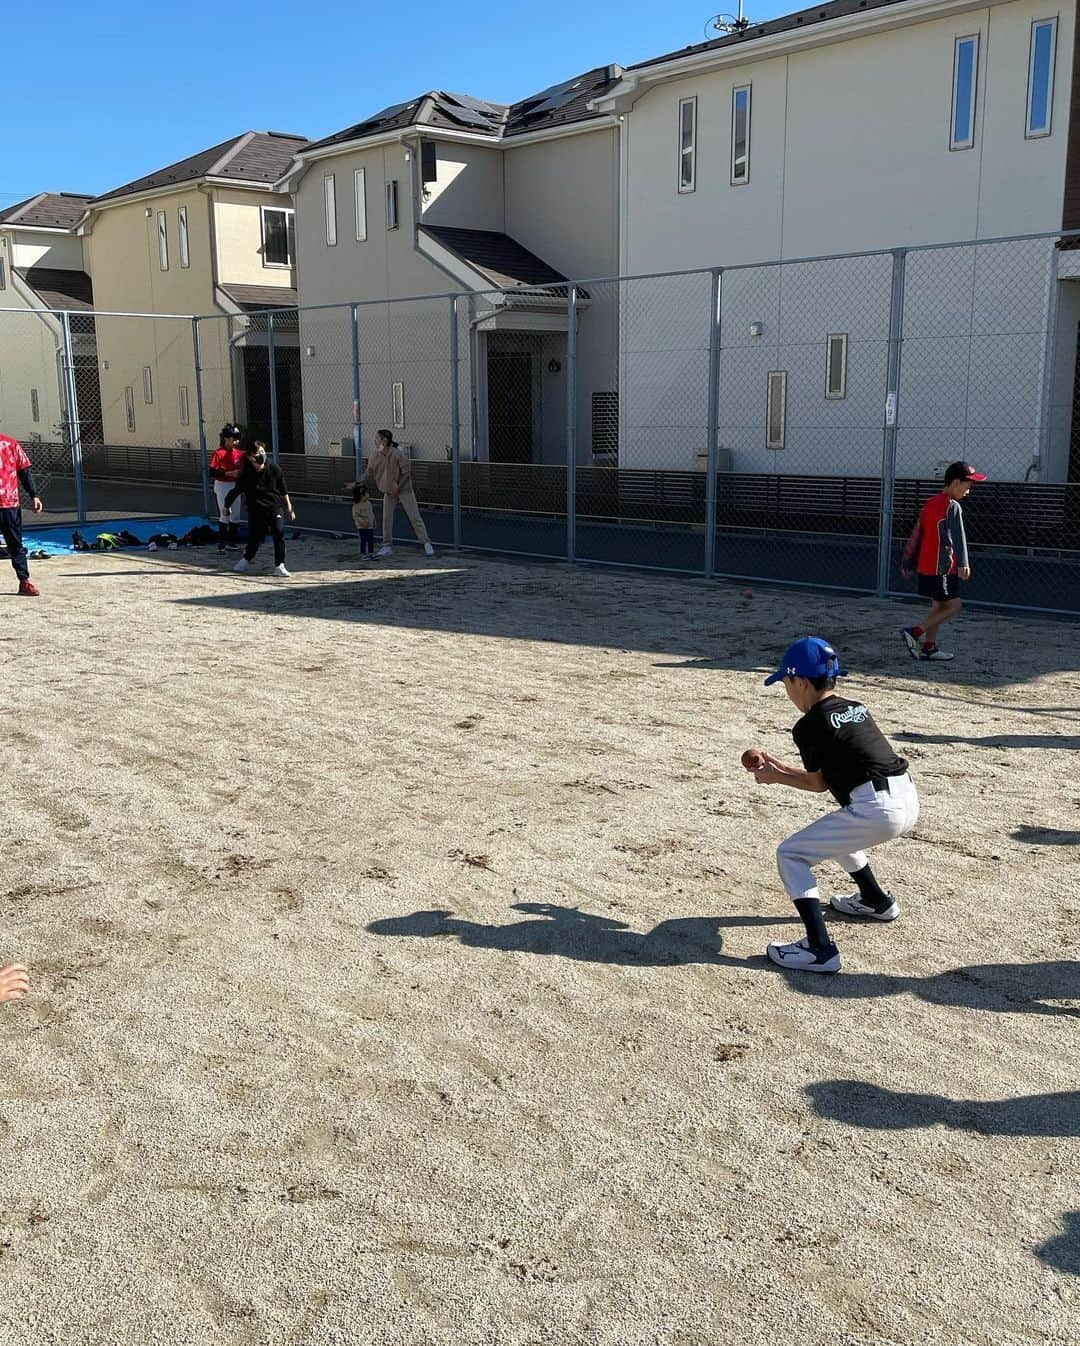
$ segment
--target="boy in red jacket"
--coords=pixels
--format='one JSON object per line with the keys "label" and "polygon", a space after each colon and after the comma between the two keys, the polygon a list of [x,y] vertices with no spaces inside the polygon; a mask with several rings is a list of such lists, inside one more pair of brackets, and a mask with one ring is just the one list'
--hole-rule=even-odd
{"label": "boy in red jacket", "polygon": [[30,580],[27,554],[22,535],[22,514],[19,492],[20,483],[31,498],[33,510],[38,514],[44,509],[34,480],[30,461],[19,441],[0,433],[0,530],[7,545],[12,566],[19,581],[19,594],[26,596],[38,596],[39,591]]}
{"label": "boy in red jacket", "polygon": [[924,661],[950,661],[955,656],[938,648],[937,637],[940,626],[960,612],[959,586],[970,578],[971,570],[960,502],[970,493],[972,483],[986,481],[986,475],[975,471],[972,465],[958,461],[949,465],[945,472],[943,489],[925,504],[904,550],[901,568],[905,579],[917,573],[919,593],[931,599],[931,608],[923,624],[902,628],[901,635],[912,657]]}

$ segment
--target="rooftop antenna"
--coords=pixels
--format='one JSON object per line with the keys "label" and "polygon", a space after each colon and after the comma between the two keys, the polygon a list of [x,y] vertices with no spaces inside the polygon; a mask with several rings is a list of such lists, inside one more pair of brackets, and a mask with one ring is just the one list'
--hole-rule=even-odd
{"label": "rooftop antenna", "polygon": [[744,16],[743,5],[743,0],[739,0],[737,16],[729,13],[720,13],[710,18],[705,25],[705,36],[711,39],[713,31],[723,36],[741,33],[748,28],[750,21]]}

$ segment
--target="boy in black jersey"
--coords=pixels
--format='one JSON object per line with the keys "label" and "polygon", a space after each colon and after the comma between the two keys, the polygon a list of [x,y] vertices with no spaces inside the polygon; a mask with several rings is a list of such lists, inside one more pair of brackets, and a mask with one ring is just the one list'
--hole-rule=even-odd
{"label": "boy in black jersey", "polygon": [[834,692],[837,677],[847,676],[832,645],[819,637],[808,637],[791,645],[765,686],[782,680],[789,698],[803,714],[791,732],[804,764],[802,770],[763,753],[764,763],[752,772],[758,784],[782,784],[813,792],[830,791],[841,807],[783,841],[776,852],[781,879],[805,925],[806,937],[791,944],[769,944],[768,957],[780,966],[822,973],[839,972],[840,956],[825,927],[813,866],[826,859],[836,860],[856,882],[857,893],[831,897],[832,907],[846,914],[891,922],[900,914],[895,899],[881,889],[869,866],[865,850],[908,832],[918,819],[918,797],[905,760],[897,756],[862,703],[842,698]]}

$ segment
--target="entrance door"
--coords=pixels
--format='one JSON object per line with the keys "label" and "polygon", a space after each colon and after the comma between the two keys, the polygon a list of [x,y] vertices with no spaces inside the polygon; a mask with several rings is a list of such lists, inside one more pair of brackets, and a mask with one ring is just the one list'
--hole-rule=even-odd
{"label": "entrance door", "polygon": [[534,414],[533,409],[533,355],[527,352],[488,350],[488,449],[490,462],[517,463],[531,463],[533,459]]}

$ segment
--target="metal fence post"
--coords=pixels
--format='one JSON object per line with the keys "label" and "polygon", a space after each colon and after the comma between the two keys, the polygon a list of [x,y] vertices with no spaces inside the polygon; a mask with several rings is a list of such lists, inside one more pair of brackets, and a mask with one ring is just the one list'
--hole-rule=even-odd
{"label": "metal fence post", "polygon": [[892,543],[896,466],[896,440],[904,306],[906,249],[893,250],[892,282],[890,308],[886,395],[884,421],[877,573],[877,594],[885,598],[891,587]]}
{"label": "metal fence post", "polygon": [[82,438],[70,318],[70,313],[65,311],[61,314],[63,343],[63,360],[65,384],[65,394],[68,407],[68,431],[76,500],[77,521],[81,524],[86,522],[85,486],[83,473]]}
{"label": "metal fence post", "polygon": [[271,449],[273,461],[277,464],[280,460],[280,446],[278,420],[278,402],[276,380],[276,365],[274,339],[274,314],[272,310],[268,316],[268,356],[271,432]]}
{"label": "metal fence post", "polygon": [[353,430],[356,480],[360,479],[363,471],[362,460],[361,378],[360,359],[359,306],[354,303],[351,307],[352,380],[353,392]]}
{"label": "metal fence post", "polygon": [[451,381],[451,469],[453,546],[458,549],[461,545],[461,465],[459,335],[458,326],[459,322],[458,295],[450,299],[450,359]]}
{"label": "metal fence post", "polygon": [[712,268],[710,293],[708,393],[707,448],[707,472],[705,502],[705,535],[704,576],[710,579],[715,573],[716,524],[717,504],[717,479],[719,452],[719,410],[718,406],[720,375],[722,268]]}
{"label": "metal fence post", "polygon": [[208,519],[211,514],[211,495],[205,421],[205,412],[202,374],[200,321],[198,317],[192,317],[194,369],[196,392],[201,477],[203,500],[203,513]]}
{"label": "metal fence post", "polygon": [[566,428],[567,446],[567,560],[573,563],[576,558],[577,411],[577,303],[578,289],[576,285],[570,285],[567,308],[568,327],[567,332],[567,422]]}

